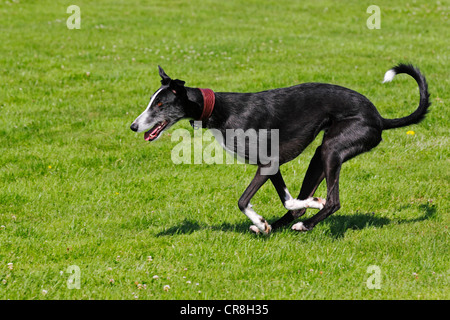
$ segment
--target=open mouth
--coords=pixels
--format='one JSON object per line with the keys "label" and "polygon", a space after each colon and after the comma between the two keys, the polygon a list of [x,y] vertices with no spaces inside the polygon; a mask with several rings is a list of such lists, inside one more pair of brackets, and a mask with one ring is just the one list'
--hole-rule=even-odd
{"label": "open mouth", "polygon": [[144,134],[144,139],[147,141],[152,141],[159,137],[159,136],[166,126],[167,126],[168,122],[169,121],[163,121],[158,123]]}

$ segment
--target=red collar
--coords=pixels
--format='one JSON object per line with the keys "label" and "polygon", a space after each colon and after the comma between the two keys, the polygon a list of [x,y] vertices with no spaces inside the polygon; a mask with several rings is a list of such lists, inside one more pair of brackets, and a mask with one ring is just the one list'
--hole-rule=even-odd
{"label": "red collar", "polygon": [[211,115],[213,111],[215,103],[215,96],[214,92],[210,89],[205,89],[199,88],[202,94],[204,103],[203,110],[201,116],[198,120],[200,121],[207,120]]}

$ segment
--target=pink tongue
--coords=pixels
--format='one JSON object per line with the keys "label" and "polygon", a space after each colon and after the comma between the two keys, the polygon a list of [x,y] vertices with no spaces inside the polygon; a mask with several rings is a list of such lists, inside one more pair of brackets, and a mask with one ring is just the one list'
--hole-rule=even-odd
{"label": "pink tongue", "polygon": [[156,135],[161,126],[162,125],[158,125],[154,130],[145,132],[144,137],[145,140],[148,141],[151,139],[149,138],[154,138]]}

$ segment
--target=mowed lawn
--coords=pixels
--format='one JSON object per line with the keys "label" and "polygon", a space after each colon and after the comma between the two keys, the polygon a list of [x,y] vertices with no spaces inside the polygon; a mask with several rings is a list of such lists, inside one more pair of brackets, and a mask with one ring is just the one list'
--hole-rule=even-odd
{"label": "mowed lawn", "polygon": [[[381,29],[369,29],[365,23],[371,14],[366,11],[371,2],[357,1],[101,1],[5,1],[0,6],[0,299],[449,299],[449,68],[449,5],[447,1],[379,1]],[[158,64],[172,77],[184,80],[189,87],[207,87],[217,91],[254,92],[306,82],[326,82],[346,86],[368,96],[385,118],[403,117],[413,112],[420,102],[416,81],[405,75],[397,76],[392,83],[382,84],[384,73],[398,62],[412,62],[427,76],[433,106],[422,124],[383,132],[383,141],[377,148],[346,163],[341,171],[341,209],[308,233],[296,233],[288,227],[267,237],[254,235],[248,229],[250,222],[239,210],[236,202],[253,177],[256,167],[242,164],[174,164],[170,156],[177,141],[172,141],[171,133],[179,127],[193,131],[186,120],[179,123],[152,144],[128,128],[132,121],[144,110],[152,93],[159,88]],[[303,154],[281,168],[291,194],[298,194],[307,165],[320,141],[321,134]],[[251,201],[256,210],[271,222],[286,212],[270,182]],[[67,29],[67,6],[77,4],[81,11],[81,29]],[[325,184],[320,185],[316,195],[325,198]],[[317,212],[309,209],[306,218]]]}

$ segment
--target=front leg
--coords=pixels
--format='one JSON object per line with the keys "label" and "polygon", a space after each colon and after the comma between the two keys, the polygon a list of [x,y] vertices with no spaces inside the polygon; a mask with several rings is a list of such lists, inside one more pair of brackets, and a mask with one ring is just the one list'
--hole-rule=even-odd
{"label": "front leg", "polygon": [[310,197],[304,200],[296,199],[292,197],[287,188],[285,184],[280,171],[279,171],[274,175],[270,177],[270,178],[285,208],[289,210],[296,210],[308,208],[321,209],[324,207],[325,203],[324,199]]}
{"label": "front leg", "polygon": [[310,197],[305,200],[301,200],[292,198],[285,202],[284,205],[286,209],[291,210],[296,210],[308,208],[312,208],[322,210],[326,202],[324,199],[315,197]]}
{"label": "front leg", "polygon": [[247,208],[243,211],[246,216],[255,224],[250,226],[250,230],[257,234],[261,232],[265,235],[267,235],[271,232],[272,228],[271,227],[265,219],[254,211],[251,204],[248,204]]}
{"label": "front leg", "polygon": [[238,205],[241,211],[251,220],[253,224],[250,228],[252,231],[257,233],[261,232],[267,235],[271,232],[271,227],[264,218],[255,212],[252,208],[250,201],[262,185],[268,180],[269,176],[261,174],[261,167],[258,167],[256,174],[250,184],[244,192],[239,200]]}
{"label": "front leg", "polygon": [[[321,145],[316,150],[314,155],[309,165],[299,194],[297,199],[306,199],[312,197],[323,179],[324,179],[323,165],[321,155]],[[304,214],[307,208],[299,210],[289,210],[283,217],[276,221],[272,223],[273,230],[275,230],[291,223],[291,222]]]}

